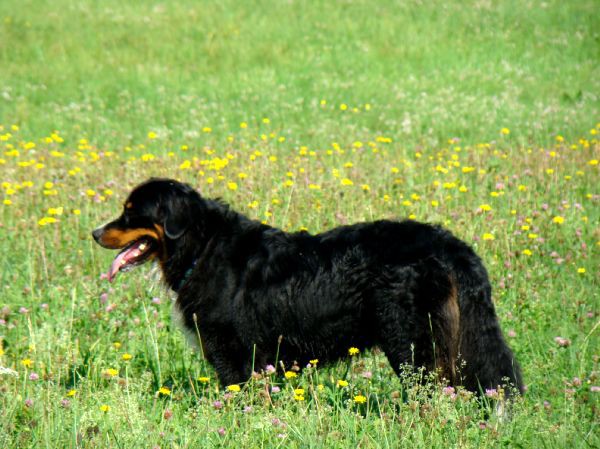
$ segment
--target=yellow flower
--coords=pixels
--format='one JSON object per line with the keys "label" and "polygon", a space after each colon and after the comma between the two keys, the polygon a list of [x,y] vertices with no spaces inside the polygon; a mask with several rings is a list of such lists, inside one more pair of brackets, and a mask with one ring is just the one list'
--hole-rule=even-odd
{"label": "yellow flower", "polygon": [[38,225],[41,227],[46,226],[46,225],[56,223],[57,221],[55,218],[51,217],[44,217],[38,221]]}
{"label": "yellow flower", "polygon": [[552,219],[553,223],[559,224],[563,224],[564,222],[564,217],[560,216],[556,216]]}
{"label": "yellow flower", "polygon": [[495,239],[495,238],[492,234],[488,233],[484,233],[482,237],[483,240],[486,241],[490,241]]}
{"label": "yellow flower", "polygon": [[354,184],[353,181],[347,178],[343,178],[341,181],[341,184],[347,186],[352,186]]}
{"label": "yellow flower", "polygon": [[313,366],[317,365],[319,361],[318,359],[313,359],[308,362]]}
{"label": "yellow flower", "polygon": [[501,129],[501,133],[504,135],[509,135],[510,133],[510,129],[509,129],[505,127]]}
{"label": "yellow flower", "polygon": [[198,381],[205,384],[209,382],[210,380],[210,378],[205,376],[202,376],[198,378]]}
{"label": "yellow flower", "polygon": [[337,385],[339,388],[343,388],[348,386],[348,382],[340,379],[340,380],[337,381]]}
{"label": "yellow flower", "polygon": [[347,104],[343,103],[342,103],[339,108],[340,108],[340,110],[344,111],[348,109],[348,108]]}
{"label": "yellow flower", "polygon": [[240,386],[236,384],[234,384],[226,387],[227,390],[231,392],[239,392],[240,390]]}
{"label": "yellow flower", "polygon": [[237,183],[233,182],[228,182],[227,186],[230,190],[234,191],[238,189],[238,187]]}
{"label": "yellow flower", "polygon": [[294,400],[299,401],[304,401],[304,399],[305,399],[303,395],[294,395]]}
{"label": "yellow flower", "polygon": [[249,126],[248,125],[246,122],[241,122],[240,124],[240,128],[245,129]]}
{"label": "yellow flower", "polygon": [[78,390],[73,389],[69,389],[71,390],[68,390],[66,394],[68,397],[72,397],[76,395],[77,391]]}
{"label": "yellow flower", "polygon": [[117,370],[113,368],[107,368],[109,369],[105,369],[102,374],[106,377],[114,377],[118,375],[118,370]]}
{"label": "yellow flower", "polygon": [[105,413],[108,413],[106,412],[110,411],[110,406],[105,404],[100,406],[100,410]]}
{"label": "yellow flower", "polygon": [[157,134],[155,132],[151,131],[147,134],[147,135],[149,139],[155,139],[157,138]]}
{"label": "yellow flower", "polygon": [[491,211],[492,209],[492,207],[488,204],[483,204],[479,206],[479,209],[483,211]]}
{"label": "yellow flower", "polygon": [[350,356],[354,356],[358,354],[359,354],[360,350],[358,348],[354,347],[350,347],[348,351],[348,352]]}
{"label": "yellow flower", "polygon": [[162,386],[158,391],[159,394],[165,395],[169,395],[171,394],[171,390],[168,387]]}
{"label": "yellow flower", "polygon": [[124,353],[122,356],[122,358],[124,361],[128,361],[132,359],[133,357],[132,355],[128,353]]}
{"label": "yellow flower", "polygon": [[524,249],[522,252],[523,255],[530,256],[533,254],[532,251],[528,249]]}
{"label": "yellow flower", "polygon": [[28,358],[20,361],[21,365],[22,365],[27,368],[32,368],[34,363],[35,362]]}
{"label": "yellow flower", "polygon": [[585,274],[586,273],[586,269],[582,267],[581,267],[577,269],[577,273],[581,274]]}
{"label": "yellow flower", "polygon": [[366,402],[367,400],[367,398],[365,396],[361,395],[356,395],[353,400],[354,400],[355,403],[362,404]]}
{"label": "yellow flower", "polygon": [[292,371],[286,371],[284,375],[286,379],[292,379],[297,377],[297,373]]}

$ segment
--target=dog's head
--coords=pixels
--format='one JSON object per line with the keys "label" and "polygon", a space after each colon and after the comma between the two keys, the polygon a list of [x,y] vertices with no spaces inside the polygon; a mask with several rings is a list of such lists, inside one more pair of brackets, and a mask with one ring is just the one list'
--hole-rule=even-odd
{"label": "dog's head", "polygon": [[108,273],[108,278],[111,282],[118,272],[128,269],[154,259],[164,262],[169,256],[169,251],[175,241],[179,239],[188,231],[194,220],[199,196],[190,186],[171,179],[150,179],[133,190],[125,202],[122,214],[116,219],[94,230],[91,234],[97,243],[106,248],[121,250],[113,261]]}

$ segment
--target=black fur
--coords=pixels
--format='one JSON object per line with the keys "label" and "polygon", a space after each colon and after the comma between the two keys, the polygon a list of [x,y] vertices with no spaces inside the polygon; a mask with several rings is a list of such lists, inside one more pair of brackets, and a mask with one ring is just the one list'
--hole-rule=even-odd
{"label": "black fur", "polygon": [[491,289],[486,270],[472,249],[443,228],[413,221],[379,221],[344,226],[316,235],[305,232],[288,233],[252,220],[232,210],[222,202],[203,198],[189,186],[172,180],[153,179],[135,188],[121,217],[93,233],[98,242],[106,229],[165,228],[156,249],[166,283],[178,293],[177,305],[184,318],[184,325],[193,332],[199,331],[205,355],[225,385],[243,382],[251,376],[252,369],[258,370],[276,362],[276,355],[288,368],[296,361],[300,367],[316,357],[322,363],[346,356],[350,347],[366,348],[377,345],[384,351],[397,373],[403,363],[439,370],[449,384],[462,385],[475,392],[510,384],[523,391],[519,366],[503,338],[491,298]]}

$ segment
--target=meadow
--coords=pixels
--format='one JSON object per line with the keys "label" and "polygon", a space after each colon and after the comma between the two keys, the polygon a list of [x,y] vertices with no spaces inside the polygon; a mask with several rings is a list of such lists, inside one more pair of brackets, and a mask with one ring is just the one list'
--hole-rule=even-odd
{"label": "meadow", "polygon": [[[450,447],[599,448],[600,349],[599,250],[600,19],[596,0],[454,1],[259,1],[255,2],[4,0],[0,3],[0,446],[4,448],[178,447],[386,448],[409,447]],[[191,184],[207,197],[219,197],[250,217],[287,230],[319,232],[340,224],[383,218],[410,218],[444,225],[475,248],[489,269],[496,308],[505,335],[522,366],[528,392],[500,417],[467,392],[432,381],[423,385],[411,374],[396,378],[381,352],[353,353],[333,366],[314,365],[286,376],[264,373],[239,386],[219,385],[209,364],[192,349],[170,319],[172,295],[161,285],[157,270],[148,265],[124,274],[111,284],[103,277],[114,254],[95,245],[90,230],[119,214],[130,188],[152,176],[172,177]]]}

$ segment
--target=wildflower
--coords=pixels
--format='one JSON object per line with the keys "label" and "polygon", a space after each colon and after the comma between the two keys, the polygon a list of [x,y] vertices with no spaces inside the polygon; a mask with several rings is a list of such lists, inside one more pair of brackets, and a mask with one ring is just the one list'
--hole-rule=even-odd
{"label": "wildflower", "polygon": [[124,353],[122,356],[122,360],[127,361],[131,360],[133,357],[132,355],[128,353]]}
{"label": "wildflower", "polygon": [[234,384],[226,387],[227,390],[231,392],[239,392],[240,390],[240,386],[236,384]]}
{"label": "wildflower", "polygon": [[69,408],[70,406],[70,401],[67,399],[62,399],[60,402],[61,407],[65,408]]}
{"label": "wildflower", "polygon": [[78,390],[73,389],[69,389],[71,390],[68,390],[66,394],[68,397],[72,397],[76,395],[77,391]]}
{"label": "wildflower", "polygon": [[28,408],[31,408],[33,405],[33,400],[28,398],[24,401],[24,405]]}
{"label": "wildflower", "polygon": [[590,388],[590,392],[592,392],[596,393],[600,392],[600,386],[591,386]]}
{"label": "wildflower", "polygon": [[28,358],[26,359],[21,360],[20,364],[27,368],[32,368],[34,363],[31,359]]}
{"label": "wildflower", "polygon": [[297,377],[297,373],[292,371],[286,371],[284,375],[287,380],[292,379]]}
{"label": "wildflower", "polygon": [[278,386],[272,386],[271,390],[272,391],[270,392],[275,394],[280,392],[280,387]]}
{"label": "wildflower", "polygon": [[173,414],[172,410],[166,408],[163,414],[163,418],[166,420],[170,420],[172,418]]}
{"label": "wildflower", "polygon": [[240,124],[240,128],[245,129],[249,126],[248,125],[246,122],[241,122]]}
{"label": "wildflower", "polygon": [[488,204],[483,204],[479,206],[479,209],[483,211],[491,211],[492,209],[492,207]]}
{"label": "wildflower", "polygon": [[319,361],[318,359],[313,359],[308,362],[313,366],[317,365]]}
{"label": "wildflower", "polygon": [[109,412],[110,410],[110,406],[105,404],[104,404],[100,406],[100,410],[105,413]]}
{"label": "wildflower", "polygon": [[585,274],[586,273],[586,269],[582,267],[581,267],[577,269],[577,273],[581,274]]}
{"label": "wildflower", "polygon": [[504,135],[509,135],[510,133],[510,129],[509,129],[505,127],[504,126],[501,130],[501,133]]}
{"label": "wildflower", "polygon": [[499,392],[495,389],[491,388],[493,389],[486,389],[485,393],[486,397],[493,399],[499,399]]}
{"label": "wildflower", "polygon": [[165,395],[169,395],[171,394],[171,390],[168,387],[162,386],[158,391],[159,394]]}
{"label": "wildflower", "polygon": [[221,401],[217,400],[213,402],[213,407],[218,410],[223,408],[223,403]]}
{"label": "wildflower", "polygon": [[366,402],[367,400],[367,398],[365,396],[361,395],[355,395],[353,401],[358,404],[362,404]]}
{"label": "wildflower", "polygon": [[524,249],[522,252],[523,255],[530,256],[533,254],[532,251],[528,249]]}
{"label": "wildflower", "polygon": [[484,233],[482,237],[483,240],[486,241],[491,241],[495,239],[495,238],[492,234],[488,233]]}
{"label": "wildflower", "polygon": [[234,191],[238,189],[238,187],[237,183],[233,182],[228,182],[227,186],[230,190]]}
{"label": "wildflower", "polygon": [[210,378],[208,377],[202,376],[198,378],[198,381],[204,384],[208,383],[210,380]]}
{"label": "wildflower", "polygon": [[341,184],[345,186],[352,186],[354,184],[353,181],[347,178],[343,178],[341,181]]}
{"label": "wildflower", "polygon": [[107,368],[109,369],[105,369],[102,373],[103,377],[109,378],[114,377],[118,375],[118,370],[117,370],[113,368]]}
{"label": "wildflower", "polygon": [[349,348],[348,352],[350,356],[354,356],[358,354],[359,354],[360,350],[359,349],[355,347],[350,347],[352,348]]}
{"label": "wildflower", "polygon": [[152,139],[156,139],[157,138],[157,134],[155,132],[151,131],[147,134],[147,136],[148,138],[152,140]]}
{"label": "wildflower", "polygon": [[337,385],[339,388],[343,388],[348,386],[348,382],[340,379],[340,380],[337,381]]}
{"label": "wildflower", "polygon": [[39,380],[39,375],[37,373],[33,372],[29,375],[29,380],[34,381],[35,381]]}
{"label": "wildflower", "polygon": [[571,342],[570,340],[559,336],[558,336],[554,338],[554,340],[558,345],[560,347],[566,347],[570,346]]}
{"label": "wildflower", "polygon": [[455,395],[455,388],[451,386],[447,386],[442,389],[442,392],[444,395],[451,396]]}

